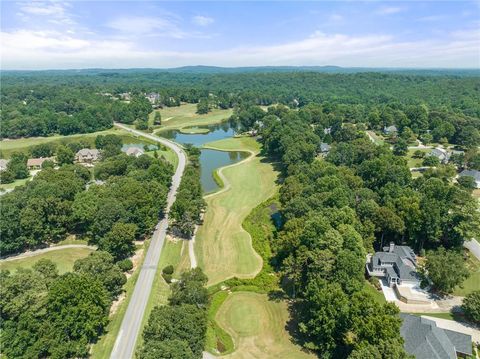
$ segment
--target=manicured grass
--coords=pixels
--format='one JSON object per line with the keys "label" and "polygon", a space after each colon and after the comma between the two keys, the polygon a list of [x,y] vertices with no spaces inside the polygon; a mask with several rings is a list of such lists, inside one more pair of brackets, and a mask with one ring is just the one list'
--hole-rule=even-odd
{"label": "manicured grass", "polygon": [[33,137],[10,140],[10,139],[0,141],[0,151],[5,158],[9,158],[13,152],[19,152],[28,153],[29,147],[46,143],[65,144],[82,140],[92,146],[94,145],[95,137],[99,135],[114,134],[122,137],[123,143],[154,143],[142,138],[141,141],[135,136],[124,130],[116,128],[113,128],[108,130],[84,134],[78,134],[66,136],[57,135],[46,137]]}
{"label": "manicured grass", "polygon": [[202,134],[207,133],[210,131],[206,128],[203,128],[192,127],[188,128],[184,128],[180,129],[180,132],[186,134]]}
{"label": "manicured grass", "polygon": [[368,282],[366,280],[365,285],[363,290],[373,295],[375,299],[379,304],[383,304],[386,303],[386,300],[383,294],[383,292],[378,290],[372,285]]}
{"label": "manicured grass", "polygon": [[262,269],[262,261],[259,255],[253,250],[250,236],[242,227],[242,223],[251,210],[274,194],[277,188],[275,182],[277,175],[270,163],[262,162],[262,158],[258,154],[261,146],[252,138],[242,137],[222,140],[210,143],[208,147],[216,149],[227,150],[252,151],[255,155],[243,161],[220,170],[226,180],[226,190],[222,190],[206,197],[207,207],[203,225],[198,228],[195,250],[199,266],[203,269],[209,278],[209,286],[235,276],[242,278],[252,278]]}
{"label": "manicured grass", "polygon": [[447,313],[410,313],[410,314],[418,316],[427,316],[444,319],[451,320],[455,320],[454,316],[449,312],[445,312]]}
{"label": "manicured grass", "polygon": [[[178,129],[219,123],[225,120],[231,116],[234,111],[230,109],[226,110],[219,109],[215,109],[208,113],[209,114],[200,115],[196,113],[197,108],[195,104],[182,104],[181,106],[173,107],[167,107],[156,111],[160,111],[162,119],[162,125],[155,127],[160,130],[174,129]],[[149,124],[153,126],[153,122],[155,111],[149,114]]]}
{"label": "manicured grass", "polygon": [[465,296],[473,291],[480,290],[480,262],[472,253],[468,252],[469,257],[468,258],[466,264],[469,271],[470,275],[463,283],[463,288],[458,287],[455,289],[453,294],[459,296]]}
{"label": "manicured grass", "polygon": [[18,186],[20,186],[24,185],[33,178],[29,177],[25,179],[23,179],[15,180],[14,182],[5,184],[0,184],[0,192],[3,191],[13,189]]}
{"label": "manicured grass", "polygon": [[235,292],[228,295],[216,316],[216,322],[232,336],[235,344],[235,351],[231,354],[224,357],[229,358],[293,358],[315,358],[316,356],[302,351],[300,346],[293,344],[289,335],[285,328],[289,315],[285,301],[269,301],[267,295],[248,292]]}
{"label": "manicured grass", "polygon": [[371,137],[376,145],[380,145],[380,146],[384,144],[385,142],[383,136],[378,135],[373,131],[367,131],[368,133]]}
{"label": "manicured grass", "polygon": [[414,158],[413,155],[416,151],[420,151],[424,153],[427,153],[431,151],[430,149],[419,149],[421,150],[413,149],[409,149],[406,155],[407,160],[407,164],[409,168],[420,167],[424,166],[422,165],[424,158]]}
{"label": "manicured grass", "polygon": [[48,259],[56,264],[60,273],[64,273],[72,270],[75,261],[85,257],[94,250],[87,248],[66,248],[64,249],[59,249],[54,251],[42,253],[34,256],[28,257],[10,261],[0,261],[0,270],[8,270],[12,271],[18,268],[31,268],[35,263],[41,259]]}
{"label": "manicured grass", "polygon": [[[174,152],[170,149],[168,147],[165,151],[157,150],[157,154],[161,157],[162,157],[176,168],[178,164],[178,158]],[[154,158],[154,152],[156,151],[148,151],[144,153],[150,156]]]}
{"label": "manicured grass", "polygon": [[233,352],[234,348],[233,338],[224,330],[220,327],[215,319],[217,313],[220,308],[229,295],[229,293],[225,291],[219,291],[210,298],[210,305],[208,311],[208,324],[206,338],[206,350],[212,353],[219,354],[219,352],[224,355]]}

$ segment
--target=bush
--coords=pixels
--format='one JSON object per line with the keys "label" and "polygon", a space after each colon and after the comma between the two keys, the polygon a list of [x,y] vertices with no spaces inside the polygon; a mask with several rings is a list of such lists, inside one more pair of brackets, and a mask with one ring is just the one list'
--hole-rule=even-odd
{"label": "bush", "polygon": [[463,301],[462,305],[462,309],[468,319],[476,323],[480,323],[480,291],[474,291],[466,296]]}
{"label": "bush", "polygon": [[130,270],[133,269],[133,264],[131,260],[129,259],[126,259],[119,261],[116,263],[118,267],[123,271],[121,272],[125,272]]}
{"label": "bush", "polygon": [[379,279],[376,277],[370,277],[368,280],[370,284],[372,284],[377,290],[381,290],[381,287]]}
{"label": "bush", "polygon": [[433,156],[426,156],[423,161],[423,166],[427,166],[434,167],[438,166],[440,163],[439,159],[437,157]]}
{"label": "bush", "polygon": [[173,265],[169,265],[165,267],[164,267],[162,271],[163,274],[172,275],[174,273],[174,269]]}

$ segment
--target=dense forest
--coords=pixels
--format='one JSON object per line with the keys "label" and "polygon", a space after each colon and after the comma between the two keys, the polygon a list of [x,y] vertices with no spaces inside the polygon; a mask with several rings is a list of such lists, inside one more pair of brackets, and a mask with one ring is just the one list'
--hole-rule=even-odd
{"label": "dense forest", "polygon": [[[177,106],[182,102],[197,103],[208,99],[214,107],[228,108],[246,104],[268,105],[279,103],[294,108],[301,108],[312,103],[322,104],[327,121],[364,123],[373,128],[382,128],[393,124],[402,129],[407,128],[420,136],[431,132],[435,140],[445,138],[452,143],[479,142],[480,92],[480,77],[474,72],[462,76],[438,73],[428,77],[429,72],[379,73],[264,72],[229,73],[215,72],[164,72],[151,70],[119,71],[53,72],[8,72],[3,74],[1,94],[2,137],[41,136],[90,132],[110,127],[113,120],[131,123],[135,121],[144,122],[150,109],[148,101],[143,97],[145,93],[159,93],[159,106]],[[118,99],[125,93],[133,94],[130,103]]]}
{"label": "dense forest", "polygon": [[[284,288],[295,302],[293,313],[298,323],[300,339],[304,346],[315,351],[323,358],[407,358],[399,331],[401,323],[397,308],[391,304],[378,304],[370,293],[365,293],[365,255],[392,240],[398,243],[407,243],[421,253],[427,248],[431,264],[438,257],[446,271],[460,272],[465,269],[454,267],[462,256],[455,254],[465,241],[479,235],[480,221],[476,203],[469,190],[459,184],[453,185],[450,180],[454,173],[445,166],[439,166],[413,181],[404,156],[394,154],[388,145],[378,146],[367,138],[364,131],[349,123],[335,125],[326,121],[331,110],[319,105],[311,104],[297,111],[280,106],[270,107],[267,112],[248,106],[237,110],[233,117],[247,128],[255,127],[259,129],[266,154],[282,163],[285,180],[280,192],[283,225],[276,239],[271,242],[276,269],[284,279]],[[326,158],[319,157],[319,144],[326,139],[333,146]],[[438,290],[450,290],[442,277],[432,283]],[[445,247],[455,260],[441,260],[445,253]],[[439,271],[432,265],[429,269],[432,279]],[[464,278],[460,273],[455,283]]]}

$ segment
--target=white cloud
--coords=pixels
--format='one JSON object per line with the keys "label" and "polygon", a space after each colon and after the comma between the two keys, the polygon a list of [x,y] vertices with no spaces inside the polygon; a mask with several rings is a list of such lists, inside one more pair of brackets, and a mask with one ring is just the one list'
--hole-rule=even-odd
{"label": "white cloud", "polygon": [[383,35],[353,36],[342,34],[329,34],[317,32],[306,38],[296,41],[265,46],[244,46],[214,51],[177,51],[140,49],[135,41],[126,41],[99,39],[85,39],[78,35],[53,32],[18,31],[1,33],[2,68],[7,69],[82,68],[94,67],[117,68],[140,67],[172,67],[196,64],[228,66],[287,65],[329,65],[371,67],[444,67],[448,68],[469,67],[477,67],[480,62],[480,34],[478,29],[454,32],[436,40],[412,41],[397,41],[393,36]]}
{"label": "white cloud", "polygon": [[194,23],[200,26],[207,26],[214,22],[214,19],[210,17],[199,15],[192,17],[193,24]]}
{"label": "white cloud", "polygon": [[403,11],[404,9],[400,7],[396,7],[390,6],[388,7],[382,7],[377,10],[376,13],[380,15],[389,15],[398,13]]}
{"label": "white cloud", "polygon": [[24,22],[29,22],[33,19],[46,21],[52,24],[64,26],[69,26],[75,24],[73,17],[68,11],[69,4],[64,2],[47,2],[34,1],[26,3],[20,3],[18,15]]}

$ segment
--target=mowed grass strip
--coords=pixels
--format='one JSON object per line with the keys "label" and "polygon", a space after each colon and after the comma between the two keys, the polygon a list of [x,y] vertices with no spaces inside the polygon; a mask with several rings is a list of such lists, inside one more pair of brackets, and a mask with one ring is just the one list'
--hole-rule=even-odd
{"label": "mowed grass strip", "polygon": [[266,295],[249,292],[232,292],[228,297],[217,312],[216,319],[220,326],[232,336],[235,344],[235,351],[229,355],[221,356],[225,358],[247,359],[254,358],[287,358],[292,359],[315,358],[315,355],[302,351],[301,347],[293,343],[289,334],[285,329],[289,316],[287,305],[284,301],[270,301]]}
{"label": "mowed grass strip", "polygon": [[236,164],[220,169],[226,188],[206,197],[207,209],[204,218],[204,223],[199,227],[196,238],[195,249],[198,264],[205,272],[209,279],[209,286],[235,276],[241,278],[252,278],[262,269],[262,258],[253,250],[250,235],[242,227],[242,223],[251,210],[275,194],[277,174],[272,165],[259,156],[260,146],[254,139],[245,137],[228,139],[212,142],[205,147],[229,151],[249,151],[253,153],[249,158]]}
{"label": "mowed grass strip", "polygon": [[162,121],[162,125],[157,127],[158,130],[178,129],[195,126],[202,126],[220,123],[228,118],[232,115],[233,111],[232,109],[222,110],[224,109],[214,109],[209,113],[200,115],[196,113],[197,108],[197,104],[182,104],[181,106],[171,107],[166,107],[162,109],[153,111],[149,116],[149,125],[153,125],[154,118],[156,111],[160,112]]}
{"label": "mowed grass strip", "polygon": [[41,253],[30,257],[21,258],[9,261],[0,260],[0,270],[8,270],[13,271],[19,268],[30,268],[41,259],[49,259],[57,265],[60,274],[67,272],[72,271],[74,263],[77,259],[85,258],[87,256],[94,250],[91,248],[76,248],[72,248],[58,249],[53,251]]}

